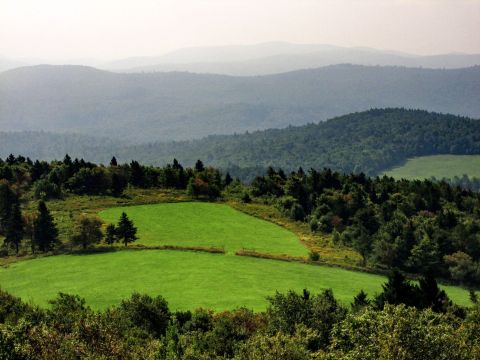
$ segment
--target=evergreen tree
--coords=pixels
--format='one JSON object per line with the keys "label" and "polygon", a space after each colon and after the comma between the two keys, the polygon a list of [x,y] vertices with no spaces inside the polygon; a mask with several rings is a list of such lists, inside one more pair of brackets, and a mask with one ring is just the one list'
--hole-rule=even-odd
{"label": "evergreen tree", "polygon": [[203,162],[201,160],[197,160],[196,164],[195,165],[195,171],[197,172],[201,172],[205,170],[205,168]]}
{"label": "evergreen tree", "polygon": [[19,204],[15,203],[12,208],[9,218],[7,222],[6,232],[5,243],[14,246],[17,254],[18,254],[20,244],[23,239],[24,235],[24,224]]}
{"label": "evergreen tree", "polygon": [[403,274],[396,270],[394,270],[388,278],[388,282],[383,285],[383,292],[376,297],[375,301],[378,308],[383,309],[385,304],[391,304],[393,305],[404,304],[408,306],[419,306],[420,302],[419,295],[419,290],[417,286],[410,283]]}
{"label": "evergreen tree", "polygon": [[116,173],[113,173],[111,179],[111,192],[113,196],[117,197],[122,195],[125,188],[126,188],[127,184],[127,183],[126,179],[122,176]]}
{"label": "evergreen tree", "polygon": [[136,161],[132,161],[130,165],[130,171],[131,169],[130,178],[130,183],[135,186],[142,187],[145,185],[145,176],[143,167]]}
{"label": "evergreen tree", "polygon": [[5,234],[8,222],[10,218],[12,210],[14,205],[18,203],[18,199],[17,195],[13,192],[7,182],[0,181],[0,234]]}
{"label": "evergreen tree", "polygon": [[106,229],[105,239],[105,243],[109,245],[113,245],[113,243],[117,241],[117,233],[116,228],[114,224],[109,224]]}
{"label": "evergreen tree", "polygon": [[370,304],[370,300],[368,298],[367,293],[365,293],[363,289],[354,297],[354,300],[352,304],[351,305],[353,310],[356,311],[357,311],[369,305]]}
{"label": "evergreen tree", "polygon": [[34,227],[34,242],[40,251],[48,251],[52,249],[54,245],[58,240],[58,231],[54,222],[53,218],[48,210],[44,201],[40,201],[38,207],[38,215],[35,220]]}
{"label": "evergreen tree", "polygon": [[125,247],[128,246],[128,243],[136,241],[138,239],[136,235],[137,231],[136,226],[135,228],[132,222],[124,211],[121,216],[118,224],[116,230],[118,240],[124,243]]}
{"label": "evergreen tree", "polygon": [[113,167],[117,166],[118,164],[117,165],[117,160],[115,156],[113,156],[110,162],[110,166]]}
{"label": "evergreen tree", "polygon": [[224,183],[225,186],[227,186],[231,184],[233,180],[230,174],[229,173],[228,171],[225,176]]}
{"label": "evergreen tree", "polygon": [[421,300],[421,308],[430,308],[434,311],[439,312],[446,312],[449,305],[450,301],[444,290],[440,289],[435,279],[431,274],[428,274],[419,280],[419,285]]}

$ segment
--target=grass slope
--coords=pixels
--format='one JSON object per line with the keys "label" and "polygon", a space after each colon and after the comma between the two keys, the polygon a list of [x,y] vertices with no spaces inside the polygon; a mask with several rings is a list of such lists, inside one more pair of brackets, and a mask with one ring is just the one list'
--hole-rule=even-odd
{"label": "grass slope", "polygon": [[398,179],[402,178],[409,179],[427,179],[433,176],[438,179],[447,178],[461,177],[465,174],[471,177],[480,177],[480,155],[436,155],[432,156],[417,157],[408,160],[404,165],[385,172],[386,175],[391,176]]}
{"label": "grass slope", "polygon": [[108,222],[116,223],[124,210],[138,228],[139,239],[136,243],[149,246],[158,245],[224,247],[227,252],[233,252],[244,248],[264,253],[283,254],[298,256],[304,256],[308,253],[295,234],[277,225],[242,213],[226,205],[196,202],[185,202],[110,208],[100,212],[99,215]]}
{"label": "grass slope", "polygon": [[[292,289],[300,292],[305,287],[316,293],[327,288],[332,288],[336,297],[345,304],[351,303],[353,296],[363,289],[370,295],[380,291],[385,278],[381,276],[335,268],[227,255],[173,251],[149,250],[131,250],[91,255],[64,255],[48,257],[14,263],[10,267],[0,269],[0,286],[25,300],[30,300],[43,306],[60,291],[77,294],[85,298],[88,304],[94,308],[101,309],[118,303],[134,291],[156,295],[160,294],[166,298],[173,309],[191,309],[199,307],[206,307],[221,310],[244,306],[256,310],[264,310],[267,304],[266,297],[273,294],[277,291],[284,292]],[[448,295],[457,303],[468,305],[468,292],[457,287],[446,287]]]}

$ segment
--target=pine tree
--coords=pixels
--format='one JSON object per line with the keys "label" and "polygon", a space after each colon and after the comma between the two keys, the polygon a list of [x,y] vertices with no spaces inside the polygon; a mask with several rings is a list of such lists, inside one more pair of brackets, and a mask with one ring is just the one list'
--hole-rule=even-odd
{"label": "pine tree", "polygon": [[114,167],[118,165],[117,162],[117,160],[115,156],[113,156],[110,162],[110,166]]}
{"label": "pine tree", "polygon": [[109,245],[113,245],[113,243],[117,241],[117,233],[116,228],[114,224],[109,224],[106,229],[105,242],[105,243]]}
{"label": "pine tree", "polygon": [[136,227],[134,227],[133,222],[130,220],[125,212],[123,212],[120,218],[119,222],[117,226],[116,232],[118,240],[124,243],[125,247],[128,246],[128,243],[136,241],[138,239],[136,235],[137,231]]}
{"label": "pine tree", "polygon": [[404,304],[408,306],[419,306],[421,300],[420,297],[420,291],[418,287],[407,280],[403,274],[396,270],[394,270],[388,278],[388,282],[383,285],[383,292],[376,297],[375,300],[377,308],[382,309],[386,303],[392,304],[393,305]]}
{"label": "pine tree", "polygon": [[40,201],[38,207],[38,215],[35,221],[34,226],[34,242],[40,251],[48,251],[52,249],[54,245],[58,240],[58,231],[54,222],[53,218],[48,210],[44,201]]}
{"label": "pine tree", "polygon": [[122,176],[116,173],[113,173],[111,179],[111,192],[113,196],[117,197],[122,195],[125,188],[126,188],[127,184],[127,180]]}
{"label": "pine tree", "polygon": [[9,218],[7,222],[6,232],[5,243],[14,246],[17,254],[18,254],[20,244],[24,237],[24,223],[21,212],[19,204],[15,203],[12,208]]}
{"label": "pine tree", "polygon": [[14,205],[18,203],[18,199],[17,195],[13,192],[7,182],[0,182],[0,234],[5,234],[8,222],[11,216],[12,210]]}
{"label": "pine tree", "polygon": [[225,176],[224,183],[225,186],[227,186],[231,184],[233,180],[230,174],[227,172]]}
{"label": "pine tree", "polygon": [[195,171],[197,172],[201,172],[205,170],[203,162],[201,160],[197,160],[196,164],[195,165]]}
{"label": "pine tree", "polygon": [[356,311],[357,311],[369,305],[370,304],[370,300],[368,298],[367,293],[365,293],[363,289],[354,297],[354,300],[352,304],[351,305],[353,310]]}

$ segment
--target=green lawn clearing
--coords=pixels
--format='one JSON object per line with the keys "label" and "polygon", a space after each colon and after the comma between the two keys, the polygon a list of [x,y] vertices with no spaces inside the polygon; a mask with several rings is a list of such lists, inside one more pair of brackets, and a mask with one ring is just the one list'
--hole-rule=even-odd
{"label": "green lawn clearing", "polygon": [[[102,309],[118,303],[135,291],[152,295],[162,295],[167,299],[172,309],[192,309],[200,307],[208,307],[216,310],[231,309],[243,306],[256,310],[264,310],[267,305],[266,297],[272,295],[277,291],[285,292],[291,289],[298,291],[306,288],[313,292],[318,292],[331,287],[336,297],[345,304],[349,304],[357,293],[363,288],[370,296],[381,290],[381,284],[385,282],[385,278],[381,276],[335,268],[297,263],[218,254],[200,253],[180,251],[146,250],[125,250],[107,253],[87,255],[59,255],[18,262],[0,270],[0,287],[24,299],[43,306],[59,292],[77,294],[85,298],[88,304],[96,309]],[[458,287],[446,287],[448,295],[458,304],[469,305],[468,292]]]}
{"label": "green lawn clearing", "polygon": [[433,156],[416,157],[408,160],[404,165],[385,172],[386,175],[399,179],[403,178],[408,179],[427,179],[433,177],[438,179],[447,178],[451,179],[456,176],[461,177],[465,174],[471,177],[480,177],[480,155],[437,155]]}
{"label": "green lawn clearing", "polygon": [[245,249],[254,250],[258,252],[276,254],[286,254],[296,256],[304,256],[309,253],[295,234],[275,224],[250,216],[223,204],[195,202],[183,202],[109,208],[100,212],[99,215],[107,222],[116,223],[122,212],[126,212],[137,228],[139,240],[135,243],[148,246],[165,245],[214,247],[224,247],[226,251],[232,253],[238,250]]}

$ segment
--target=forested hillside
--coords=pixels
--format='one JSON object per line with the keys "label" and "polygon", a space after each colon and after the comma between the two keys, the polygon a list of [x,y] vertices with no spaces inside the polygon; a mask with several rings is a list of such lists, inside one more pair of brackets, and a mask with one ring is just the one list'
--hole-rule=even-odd
{"label": "forested hillside", "polygon": [[375,175],[414,156],[441,154],[480,154],[480,121],[472,119],[417,110],[395,109],[376,109],[348,115],[315,124],[254,132],[241,135],[209,136],[201,140],[135,145],[78,135],[60,135],[34,132],[24,133],[0,133],[0,155],[5,157],[12,153],[21,153],[33,158],[38,157],[45,159],[62,158],[65,153],[106,164],[114,154],[121,162],[127,162],[134,158],[153,165],[163,165],[175,158],[190,166],[199,158],[205,159],[209,164],[227,169],[233,169],[235,174],[248,178],[248,173],[258,173],[270,165],[294,171],[299,165],[306,169],[328,167],[341,172],[364,172],[370,175]]}
{"label": "forested hillside", "polygon": [[21,68],[0,73],[0,131],[38,131],[71,132],[129,140],[139,143],[149,141],[164,141],[197,138],[213,134],[230,134],[261,129],[276,128],[322,121],[332,117],[376,107],[408,107],[475,117],[480,117],[480,67],[451,70],[439,70],[392,67],[373,67],[346,65],[340,65],[275,75],[254,77],[235,77],[181,73],[116,74],[85,67],[71,66],[42,66]]}
{"label": "forested hillside", "polygon": [[174,155],[183,162],[190,164],[199,157],[216,166],[225,167],[236,165],[241,167],[268,166],[277,166],[291,170],[297,166],[319,168],[327,167],[344,172],[364,172],[368,174],[374,174],[393,165],[398,164],[413,156],[440,154],[480,154],[480,122],[476,120],[415,110],[395,109],[379,109],[344,116],[316,124],[277,130],[258,131],[250,134],[227,136],[212,136],[199,141],[127,147],[119,154],[121,158],[127,158],[133,154],[150,163],[167,161]]}

